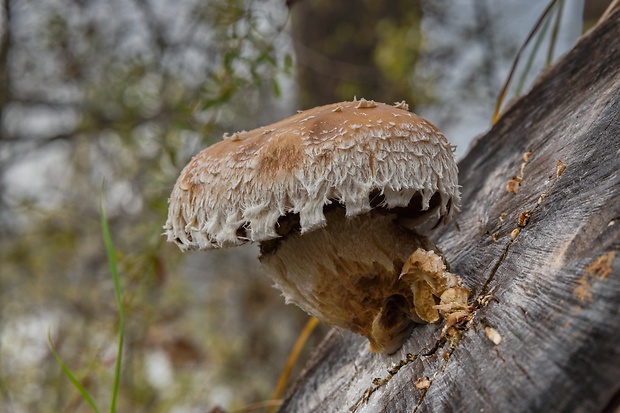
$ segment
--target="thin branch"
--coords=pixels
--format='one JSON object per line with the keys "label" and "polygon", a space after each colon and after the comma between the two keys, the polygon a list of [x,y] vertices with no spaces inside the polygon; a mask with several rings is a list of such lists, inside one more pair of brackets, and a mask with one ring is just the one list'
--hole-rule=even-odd
{"label": "thin branch", "polygon": [[538,31],[542,24],[546,19],[548,15],[556,4],[558,0],[551,0],[550,2],[538,20],[525,41],[518,50],[510,70],[509,75],[502,89],[498,98],[492,120],[492,124],[494,124],[498,121],[503,101],[506,93],[514,75],[522,53]]}
{"label": "thin branch", "polygon": [[564,0],[560,0],[556,13],[556,17],[553,28],[552,32],[549,46],[547,56],[546,67],[550,66],[553,61],[553,55],[561,22],[563,10]]}
{"label": "thin branch", "polygon": [[620,7],[620,0],[613,0],[612,2],[600,18],[598,23],[600,23],[607,19],[615,9]]}
{"label": "thin branch", "polygon": [[144,22],[150,31],[150,34],[154,41],[157,46],[160,56],[163,56],[166,49],[167,49],[168,43],[167,39],[163,35],[163,31],[162,26],[159,21],[157,17],[151,8],[148,4],[148,0],[134,0],[133,2],[140,11],[144,18]]}
{"label": "thin branch", "polygon": [[[3,25],[4,29],[0,36],[0,122],[1,122],[3,113],[10,98],[10,80],[8,62],[9,51],[12,43],[11,24],[11,6],[9,0],[2,0],[2,7],[4,15],[4,20]],[[2,139],[4,132],[4,125],[0,123],[0,139]]]}
{"label": "thin branch", "polygon": [[[10,98],[8,59],[9,51],[12,42],[11,29],[11,9],[10,0],[3,0],[1,5],[4,15],[4,20],[2,23],[3,31],[0,35],[0,142],[5,135],[4,118],[4,111]],[[0,208],[7,210],[5,195],[5,180],[3,179],[3,169],[0,167]],[[0,385],[0,391],[5,394],[5,387]],[[1,231],[6,231],[4,224]],[[0,225],[2,225],[2,217],[0,217]]]}

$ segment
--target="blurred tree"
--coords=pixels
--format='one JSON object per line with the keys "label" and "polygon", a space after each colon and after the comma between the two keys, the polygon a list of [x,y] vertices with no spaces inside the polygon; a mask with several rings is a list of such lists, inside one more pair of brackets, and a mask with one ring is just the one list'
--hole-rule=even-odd
{"label": "blurred tree", "polygon": [[613,0],[588,0],[584,2],[583,16],[584,26],[586,30],[594,26],[600,17],[607,9]]}
{"label": "blurred tree", "polygon": [[421,29],[422,9],[419,1],[402,0],[382,2],[368,0],[342,1],[318,0],[299,0],[287,2],[292,11],[292,31],[298,66],[299,101],[302,107],[307,108],[338,101],[350,100],[355,96],[385,102],[407,100],[411,107],[427,98],[416,89],[416,83],[413,78],[423,42]]}
{"label": "blurred tree", "polygon": [[[306,317],[299,312],[271,310],[280,315],[275,322],[262,314],[271,304],[284,305],[265,279],[256,277],[256,266],[243,266],[245,260],[237,255],[233,266],[225,251],[194,267],[179,267],[179,251],[164,244],[161,233],[167,210],[166,200],[173,183],[190,156],[225,132],[248,128],[278,117],[273,102],[287,68],[286,45],[279,35],[287,20],[287,11],[278,0],[219,0],[176,3],[146,0],[92,1],[68,0],[3,0],[0,45],[0,317],[0,405],[28,411],[76,411],[83,404],[46,350],[46,329],[51,325],[60,352],[101,403],[105,402],[112,372],[116,311],[99,228],[99,203],[103,192],[121,265],[128,316],[125,365],[119,408],[123,411],[168,411],[174,404],[209,405],[219,400],[233,406],[269,396],[288,347],[275,344],[294,340],[294,333]],[[262,373],[272,381],[249,377],[244,388],[229,392],[246,365],[275,366]],[[189,374],[204,374],[205,380],[188,380]],[[205,281],[208,275],[228,282]],[[190,270],[197,278],[182,278]]]}

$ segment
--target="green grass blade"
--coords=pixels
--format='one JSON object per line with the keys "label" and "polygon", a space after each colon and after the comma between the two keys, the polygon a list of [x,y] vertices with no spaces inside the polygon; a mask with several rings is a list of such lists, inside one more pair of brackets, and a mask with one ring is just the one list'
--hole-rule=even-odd
{"label": "green grass blade", "polygon": [[518,50],[512,65],[507,79],[498,97],[492,119],[493,126],[499,118],[501,109],[506,93],[514,75],[522,53],[534,36],[547,16],[553,8],[558,0],[551,0],[547,7],[541,15],[525,41]]}
{"label": "green grass blade", "polygon": [[547,57],[547,63],[546,61],[547,66],[550,66],[553,60],[553,55],[554,51],[561,22],[561,19],[563,11],[564,0],[560,0],[558,5],[556,17],[553,28],[548,50]]}
{"label": "green grass blade", "polygon": [[518,96],[522,93],[525,83],[525,82],[533,64],[534,59],[537,54],[541,44],[546,34],[550,24],[550,19],[546,19],[536,38],[536,40],[533,46],[525,66],[522,71],[520,79],[515,89],[515,95]]}
{"label": "green grass blade", "polygon": [[75,376],[72,372],[64,362],[60,356],[56,351],[51,338],[51,333],[48,329],[48,344],[51,351],[54,357],[64,373],[81,395],[82,397],[89,405],[95,413],[100,413],[100,412],[93,398],[86,389]]}
{"label": "green grass blade", "polygon": [[120,281],[117,264],[115,256],[115,249],[112,241],[104,206],[102,200],[101,205],[101,222],[103,235],[109,267],[113,277],[115,294],[119,313],[118,342],[117,354],[111,404],[110,405],[110,413],[116,412],[116,405],[120,380],[124,334],[124,311]]}

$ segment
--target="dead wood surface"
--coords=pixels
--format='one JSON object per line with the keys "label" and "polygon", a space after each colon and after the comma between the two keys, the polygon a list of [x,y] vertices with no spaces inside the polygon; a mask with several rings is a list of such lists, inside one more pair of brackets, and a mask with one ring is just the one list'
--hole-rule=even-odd
{"label": "dead wood surface", "polygon": [[[440,340],[442,324],[419,326],[400,351],[391,356],[368,353],[366,339],[344,331],[331,331],[289,393],[281,412],[588,412],[615,411],[620,391],[620,8],[609,17],[581,40],[573,50],[548,71],[527,96],[517,101],[488,134],[480,138],[459,166],[463,197],[462,213],[435,237],[454,270],[473,291],[474,298],[481,301],[459,342]],[[525,152],[532,152],[525,166],[519,191],[513,194],[506,190],[507,181],[520,174]],[[487,326],[495,330],[503,340],[497,345],[489,339]]]}

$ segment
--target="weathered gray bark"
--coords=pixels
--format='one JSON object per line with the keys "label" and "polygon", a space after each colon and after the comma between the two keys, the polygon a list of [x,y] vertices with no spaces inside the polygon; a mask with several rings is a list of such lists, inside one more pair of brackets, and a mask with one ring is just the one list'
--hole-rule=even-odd
{"label": "weathered gray bark", "polygon": [[[595,412],[616,410],[620,391],[620,8],[609,17],[585,36],[569,54],[547,72],[529,94],[516,102],[486,136],[482,137],[459,165],[464,204],[457,220],[437,233],[436,240],[450,262],[453,271],[459,274],[478,300],[471,321],[462,325],[462,340],[440,340],[442,325],[419,326],[400,351],[391,356],[368,353],[366,339],[339,330],[330,333],[293,387],[280,411],[288,412],[341,411],[376,412]],[[506,190],[507,181],[520,174],[524,152],[532,151],[524,168],[520,190],[513,194]],[[492,327],[503,339],[497,346],[489,338],[484,328]],[[427,389],[418,381],[425,377],[429,379]],[[529,221],[525,222],[523,211],[529,211]]]}

